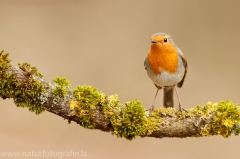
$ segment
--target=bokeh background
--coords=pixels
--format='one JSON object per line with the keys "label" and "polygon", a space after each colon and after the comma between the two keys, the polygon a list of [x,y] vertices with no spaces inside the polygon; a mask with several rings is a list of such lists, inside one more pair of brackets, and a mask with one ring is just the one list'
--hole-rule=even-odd
{"label": "bokeh background", "polygon": [[[229,99],[236,103],[240,102],[239,96],[240,66],[240,54],[239,50],[240,42],[240,0],[226,0],[204,0],[194,1],[190,0],[180,1],[158,0],[141,1],[137,0],[124,0],[120,1],[104,0],[99,1],[87,0],[28,0],[0,0],[0,49],[9,52],[14,66],[19,62],[28,62],[37,67],[47,80],[51,80],[57,76],[67,77],[74,89],[77,85],[92,85],[96,87],[107,95],[118,94],[122,103],[138,98],[147,109],[152,102],[156,89],[144,70],[143,62],[150,48],[150,36],[156,32],[165,32],[171,35],[175,42],[181,49],[187,58],[189,67],[187,76],[184,85],[179,91],[182,102],[185,108],[194,107],[198,104],[203,105],[209,101],[216,102]],[[17,108],[11,99],[4,100],[0,99],[0,151],[34,151],[38,152],[44,151],[67,152],[71,150],[78,152],[84,151],[90,159],[103,159],[112,158],[121,159],[136,158],[141,159],[152,158],[173,159],[177,158],[186,159],[193,159],[212,158],[223,159],[228,158],[239,159],[239,149],[240,137],[232,136],[226,139],[220,136],[199,138],[167,138],[159,139],[138,137],[131,141],[97,130],[89,130],[81,127],[75,123],[68,124],[66,120],[48,112],[37,116],[26,108]],[[161,107],[160,92],[156,106]],[[43,156],[37,158],[48,158]]]}

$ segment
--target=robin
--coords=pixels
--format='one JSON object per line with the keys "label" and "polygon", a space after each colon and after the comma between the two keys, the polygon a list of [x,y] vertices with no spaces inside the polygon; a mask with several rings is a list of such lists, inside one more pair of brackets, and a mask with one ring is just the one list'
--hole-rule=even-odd
{"label": "robin", "polygon": [[187,62],[182,52],[175,44],[173,40],[168,34],[159,32],[160,33],[156,33],[151,36],[151,47],[147,57],[144,62],[144,65],[146,70],[149,77],[157,88],[157,91],[155,95],[151,109],[152,109],[153,111],[155,102],[159,89],[163,88],[163,106],[166,107],[174,107],[173,96],[174,89],[175,89],[179,104],[179,110],[182,111],[181,103],[177,92],[176,85],[180,88],[182,87],[187,71]]}

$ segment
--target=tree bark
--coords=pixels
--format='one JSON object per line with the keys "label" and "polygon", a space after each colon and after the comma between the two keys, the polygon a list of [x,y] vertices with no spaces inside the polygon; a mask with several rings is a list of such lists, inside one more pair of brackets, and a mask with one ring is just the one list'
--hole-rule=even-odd
{"label": "tree bark", "polygon": [[[136,105],[124,104],[115,105],[113,104],[109,104],[110,100],[106,95],[101,103],[90,103],[90,106],[83,107],[76,98],[73,91],[68,87],[60,87],[65,89],[65,94],[62,96],[57,96],[52,92],[60,85],[53,81],[48,81],[42,78],[32,66],[23,64],[18,67],[12,67],[3,53],[0,56],[1,71],[0,76],[1,91],[0,96],[4,99],[9,98],[13,98],[17,106],[28,107],[30,111],[33,111],[38,114],[38,107],[42,107],[46,110],[63,118],[68,120],[69,122],[73,121],[85,127],[93,129],[98,129],[107,132],[111,132],[119,137],[125,137],[130,140],[136,136],[161,138],[166,137],[197,137],[215,135],[220,135],[227,137],[233,133],[237,135],[239,132],[240,113],[238,104],[234,104],[229,101],[217,103],[209,103],[202,107],[192,108],[181,113],[177,110],[169,108],[170,109],[165,109],[161,108],[153,111],[145,110],[142,114],[140,109],[144,109],[141,105],[136,108],[140,110],[136,116],[134,109],[131,108]],[[73,112],[77,107],[71,109],[71,102],[78,102],[78,111],[88,112],[89,116],[83,115],[77,115]],[[36,88],[40,88],[41,85],[44,89],[41,94],[30,92]],[[25,98],[34,104],[37,103],[34,108],[29,104],[24,105]],[[88,117],[88,121],[93,128],[80,123],[87,119],[84,117]],[[18,98],[22,98],[21,94],[24,94],[22,101]],[[106,111],[107,109],[111,109],[111,111]],[[127,119],[131,122],[128,123],[126,119]],[[19,91],[21,93],[15,93]],[[136,118],[140,118],[137,121]],[[19,100],[21,101],[19,105]],[[130,126],[129,124],[134,124]]]}

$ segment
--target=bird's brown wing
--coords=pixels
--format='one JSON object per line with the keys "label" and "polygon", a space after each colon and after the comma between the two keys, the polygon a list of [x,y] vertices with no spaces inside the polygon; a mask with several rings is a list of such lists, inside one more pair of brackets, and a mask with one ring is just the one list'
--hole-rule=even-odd
{"label": "bird's brown wing", "polygon": [[147,61],[147,57],[144,61],[144,66],[146,71],[147,69],[147,65],[146,67],[147,63],[146,65],[147,62],[146,59]]}
{"label": "bird's brown wing", "polygon": [[180,50],[179,54],[183,62],[183,64],[185,68],[185,72],[183,78],[177,85],[180,89],[181,88],[184,82],[185,76],[186,78],[187,71],[187,67],[188,67],[186,58],[184,56],[182,52]]}

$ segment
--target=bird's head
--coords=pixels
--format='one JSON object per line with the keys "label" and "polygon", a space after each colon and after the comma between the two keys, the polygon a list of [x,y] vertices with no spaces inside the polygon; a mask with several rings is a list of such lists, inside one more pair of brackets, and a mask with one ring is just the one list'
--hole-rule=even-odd
{"label": "bird's head", "polygon": [[168,34],[159,32],[160,33],[156,33],[151,36],[151,49],[158,50],[160,51],[161,49],[162,51],[174,48],[174,43],[170,36]]}

